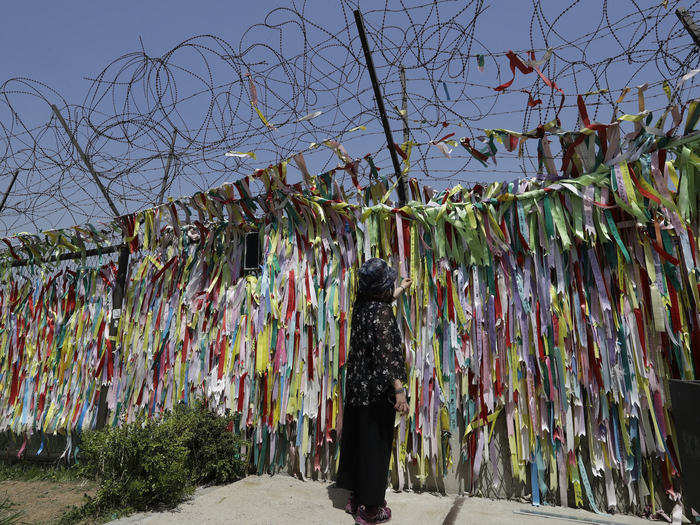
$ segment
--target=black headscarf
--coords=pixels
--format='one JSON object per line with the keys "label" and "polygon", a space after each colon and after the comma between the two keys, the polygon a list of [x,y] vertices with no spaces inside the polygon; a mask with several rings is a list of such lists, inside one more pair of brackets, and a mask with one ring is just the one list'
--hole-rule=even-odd
{"label": "black headscarf", "polygon": [[368,259],[360,268],[359,273],[357,299],[368,301],[374,300],[376,301],[393,302],[394,287],[397,276],[396,270],[390,267],[384,260],[377,258]]}

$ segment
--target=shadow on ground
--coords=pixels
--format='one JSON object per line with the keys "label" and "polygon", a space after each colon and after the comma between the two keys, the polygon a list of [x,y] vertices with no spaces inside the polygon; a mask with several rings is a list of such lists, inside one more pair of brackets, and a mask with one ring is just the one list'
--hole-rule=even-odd
{"label": "shadow on ground", "polygon": [[350,494],[348,490],[337,487],[333,484],[327,487],[327,494],[332,503],[334,508],[340,509],[344,509]]}

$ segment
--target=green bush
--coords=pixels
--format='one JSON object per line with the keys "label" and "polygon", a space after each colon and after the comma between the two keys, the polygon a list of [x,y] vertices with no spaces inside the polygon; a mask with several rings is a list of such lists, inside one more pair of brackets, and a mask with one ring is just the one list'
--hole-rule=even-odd
{"label": "green bush", "polygon": [[218,416],[200,404],[194,407],[180,406],[157,422],[142,418],[132,423],[104,430],[87,432],[83,435],[79,457],[80,469],[83,475],[97,479],[99,486],[96,496],[84,506],[83,513],[103,515],[114,510],[141,510],[172,507],[184,500],[196,485],[236,481],[245,475],[247,463],[240,453],[243,440],[229,431],[233,418]]}
{"label": "green bush", "polygon": [[200,405],[193,408],[182,406],[177,407],[173,413],[168,416],[167,422],[173,426],[181,437],[188,451],[186,466],[190,474],[190,481],[196,485],[223,484],[238,480],[246,475],[247,462],[241,455],[242,439],[228,430],[235,423],[231,416],[219,416]]}
{"label": "green bush", "polygon": [[100,512],[115,508],[128,507],[138,510],[164,506],[174,506],[191,491],[186,463],[187,449],[172,425],[140,419],[133,423],[106,430],[86,433],[83,437],[80,460],[83,474],[99,480],[99,486],[94,502],[95,511]]}

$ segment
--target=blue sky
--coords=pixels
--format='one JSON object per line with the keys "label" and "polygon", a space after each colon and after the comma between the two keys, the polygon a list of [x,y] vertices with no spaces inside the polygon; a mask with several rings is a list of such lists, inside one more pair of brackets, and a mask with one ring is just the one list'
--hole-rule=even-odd
{"label": "blue sky", "polygon": [[[111,60],[142,45],[150,56],[159,56],[186,38],[200,34],[218,35],[236,47],[248,27],[263,21],[270,9],[292,6],[291,2],[260,0],[253,2],[198,1],[102,2],[79,0],[56,2],[43,1],[9,2],[4,5],[3,23],[0,27],[0,78],[27,77],[46,83],[57,91],[71,104],[81,104],[91,84],[85,77],[93,77]],[[416,140],[423,142],[454,131],[455,137],[479,135],[478,128],[500,127],[522,131],[527,95],[520,89],[531,89],[537,77],[518,75],[511,89],[495,100],[496,64],[501,66],[501,82],[510,78],[505,56],[487,59],[485,72],[478,72],[474,58],[467,75],[451,75],[450,70],[441,70],[434,79],[441,89],[443,78],[452,98],[447,102],[444,92],[431,93],[423,71],[408,54],[409,91],[427,100],[436,97],[462,115],[477,114],[478,109],[459,96],[461,80],[475,84],[464,91],[492,113],[484,119],[470,122],[472,129],[456,126],[460,119],[441,116],[448,124],[447,128],[412,124]],[[559,34],[549,33],[550,43],[562,56],[581,57],[585,47],[585,59],[591,64],[616,54],[637,37],[638,24],[620,24],[613,37],[608,33],[593,41],[581,37],[601,24],[601,2],[588,0],[565,14],[557,23]],[[479,17],[471,54],[530,49],[530,1],[502,0],[484,4],[488,7]],[[519,160],[505,154],[499,157],[499,164],[485,169],[474,162],[461,150],[455,150],[452,159],[444,159],[435,147],[424,146],[430,153],[429,165],[413,168],[411,175],[438,188],[458,182],[508,180],[524,175]],[[617,96],[621,87],[657,81],[662,77],[653,64],[641,69],[623,59],[607,70],[604,82]],[[314,0],[296,4],[317,26],[333,33],[345,26],[347,13],[336,2]],[[582,70],[575,81],[570,75],[555,79],[567,94],[562,120],[563,128],[576,128],[575,94],[592,90],[591,75]],[[342,140],[351,155],[357,157],[382,149],[383,140],[378,123],[370,121],[366,132],[356,132]],[[63,226],[82,221],[81,217],[104,214],[104,204],[92,204],[76,190],[76,201],[87,207],[83,215],[74,216],[61,212],[59,204],[37,222],[37,227]],[[15,95],[13,100],[27,125],[43,123],[50,117],[50,108],[34,99]],[[252,66],[260,97],[265,102],[273,93],[280,99],[295,96],[274,83],[275,72],[266,80],[263,66]],[[385,68],[386,61],[375,51],[375,59],[387,91],[387,105],[399,104],[397,71]],[[325,130],[344,132],[349,124],[346,116],[332,113],[330,94],[323,94],[324,115],[317,120]],[[274,153],[259,151],[258,160],[239,163],[231,159],[231,173],[227,180],[234,180],[275,160]],[[206,174],[170,186],[168,193],[176,196],[222,182],[220,177],[207,178]],[[611,22],[634,13],[634,5],[626,0],[608,2]],[[276,32],[259,29],[247,34],[247,42],[278,44]],[[291,30],[284,34],[283,50],[289,57],[301,51],[301,39]],[[657,109],[665,104],[659,84],[647,90],[647,109]],[[340,51],[315,49],[328,63],[319,65],[321,72],[345,57]],[[182,111],[185,120],[197,121],[203,110],[196,99]],[[322,161],[309,154],[309,169],[316,173],[333,166],[327,154]],[[544,12],[552,21],[561,11],[563,2],[551,0],[542,2]],[[410,26],[407,16],[399,11],[387,15],[399,32]],[[361,71],[364,103],[373,105],[368,74]],[[440,23],[449,23],[449,14],[467,2],[446,2]],[[631,92],[621,105],[620,112],[636,112],[636,98]],[[222,144],[221,156],[227,148],[245,151],[264,143],[262,138],[256,144]],[[214,71],[217,81],[235,78],[235,72],[217,66]],[[237,117],[259,127],[258,119],[247,106]],[[596,118],[608,122],[613,109],[604,103]],[[638,49],[653,50],[656,45],[652,31]],[[401,141],[401,122],[392,114],[395,140]],[[308,144],[307,136],[322,140],[318,129],[306,132],[298,142]],[[368,11],[385,2],[360,1],[362,11]],[[366,16],[370,32],[381,22],[375,14]],[[311,28],[310,42],[322,40],[323,29]],[[296,103],[296,114],[313,111],[315,106]],[[528,125],[548,120],[552,114],[533,115]],[[535,27],[535,48],[545,48],[540,31]],[[387,152],[378,153],[378,162],[390,169]],[[578,47],[562,47],[563,39],[578,39]],[[139,201],[124,202],[125,211],[140,207]],[[94,196],[97,190],[88,183],[79,189]],[[660,31],[668,33],[674,18],[666,19]],[[253,63],[258,53],[257,48],[245,57]],[[473,11],[467,11],[459,22],[466,24]],[[183,82],[177,85],[184,92],[193,87]],[[10,176],[0,174],[0,189]],[[674,42],[684,46],[690,41],[677,38]],[[390,7],[400,9],[400,2],[392,0]],[[29,188],[34,183],[29,178],[22,183]],[[456,175],[452,171],[464,164],[464,169]],[[201,63],[190,61],[202,73]],[[181,58],[186,66],[192,55]],[[278,130],[278,136],[295,132]],[[271,57],[260,49],[260,58]],[[409,104],[409,117],[416,117]],[[13,222],[13,227],[22,225],[21,220]]]}

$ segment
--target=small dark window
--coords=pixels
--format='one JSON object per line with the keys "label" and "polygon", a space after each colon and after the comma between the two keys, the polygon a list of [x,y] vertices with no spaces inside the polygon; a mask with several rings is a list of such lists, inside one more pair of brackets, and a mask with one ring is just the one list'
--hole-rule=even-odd
{"label": "small dark window", "polygon": [[246,233],[245,238],[244,273],[253,273],[260,270],[261,262],[261,249],[259,232],[254,232]]}

